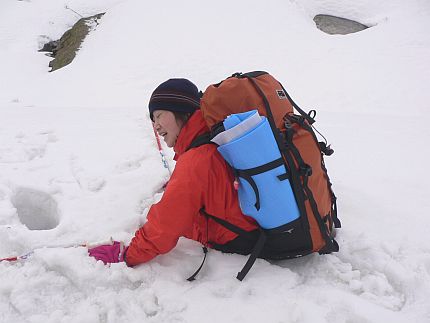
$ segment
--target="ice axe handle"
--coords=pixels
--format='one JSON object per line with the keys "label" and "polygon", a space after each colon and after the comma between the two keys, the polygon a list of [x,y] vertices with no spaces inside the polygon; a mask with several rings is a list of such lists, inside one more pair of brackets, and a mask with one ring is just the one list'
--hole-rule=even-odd
{"label": "ice axe handle", "polygon": [[82,245],[89,249],[104,245],[113,245],[114,243],[114,239],[113,241],[112,236],[109,240],[99,241],[92,242],[88,243],[84,243],[86,244]]}

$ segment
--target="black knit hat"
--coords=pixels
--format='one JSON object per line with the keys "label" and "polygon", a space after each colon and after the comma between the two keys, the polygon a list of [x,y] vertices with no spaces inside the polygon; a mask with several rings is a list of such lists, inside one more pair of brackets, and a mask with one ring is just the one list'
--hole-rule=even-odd
{"label": "black knit hat", "polygon": [[200,94],[196,85],[186,79],[176,78],[174,79],[170,79],[159,85],[152,94],[149,103],[150,119],[153,121],[153,112],[156,110],[166,110],[176,112],[193,113],[195,110],[200,108]]}

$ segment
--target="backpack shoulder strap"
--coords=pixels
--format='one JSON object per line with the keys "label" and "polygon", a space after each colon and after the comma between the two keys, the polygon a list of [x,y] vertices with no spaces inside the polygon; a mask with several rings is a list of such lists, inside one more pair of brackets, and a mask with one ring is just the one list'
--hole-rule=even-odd
{"label": "backpack shoulder strap", "polygon": [[205,144],[211,144],[211,134],[209,131],[198,136],[193,140],[189,146],[188,145],[187,151],[193,148],[195,148]]}

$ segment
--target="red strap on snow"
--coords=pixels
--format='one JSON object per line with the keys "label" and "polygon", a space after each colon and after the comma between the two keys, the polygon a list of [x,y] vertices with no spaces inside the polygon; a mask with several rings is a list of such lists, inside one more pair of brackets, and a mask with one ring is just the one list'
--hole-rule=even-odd
{"label": "red strap on snow", "polygon": [[18,257],[10,257],[8,258],[4,258],[0,259],[0,261],[17,261],[18,259]]}

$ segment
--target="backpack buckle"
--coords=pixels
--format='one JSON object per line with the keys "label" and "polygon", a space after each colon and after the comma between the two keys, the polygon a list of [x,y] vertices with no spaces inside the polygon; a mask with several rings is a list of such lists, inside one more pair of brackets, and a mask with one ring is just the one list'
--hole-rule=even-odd
{"label": "backpack buckle", "polygon": [[284,122],[284,126],[287,131],[291,129],[292,129],[292,124],[290,120],[289,121],[288,117],[285,117]]}
{"label": "backpack buckle", "polygon": [[312,175],[312,168],[311,166],[307,164],[302,164],[304,165],[300,165],[299,169],[299,173],[303,176],[304,176],[308,177]]}
{"label": "backpack buckle", "polygon": [[331,147],[331,145],[327,145],[327,144],[323,142],[319,142],[319,147],[321,151],[322,151],[324,155],[329,156],[331,156],[334,152],[334,151]]}
{"label": "backpack buckle", "polygon": [[292,114],[288,116],[290,122],[294,123],[298,123],[299,125],[303,125],[305,120],[306,120],[303,116],[294,114]]}
{"label": "backpack buckle", "polygon": [[211,138],[213,138],[217,135],[224,131],[225,131],[225,126],[224,128],[223,122],[220,122],[212,126],[210,134]]}

